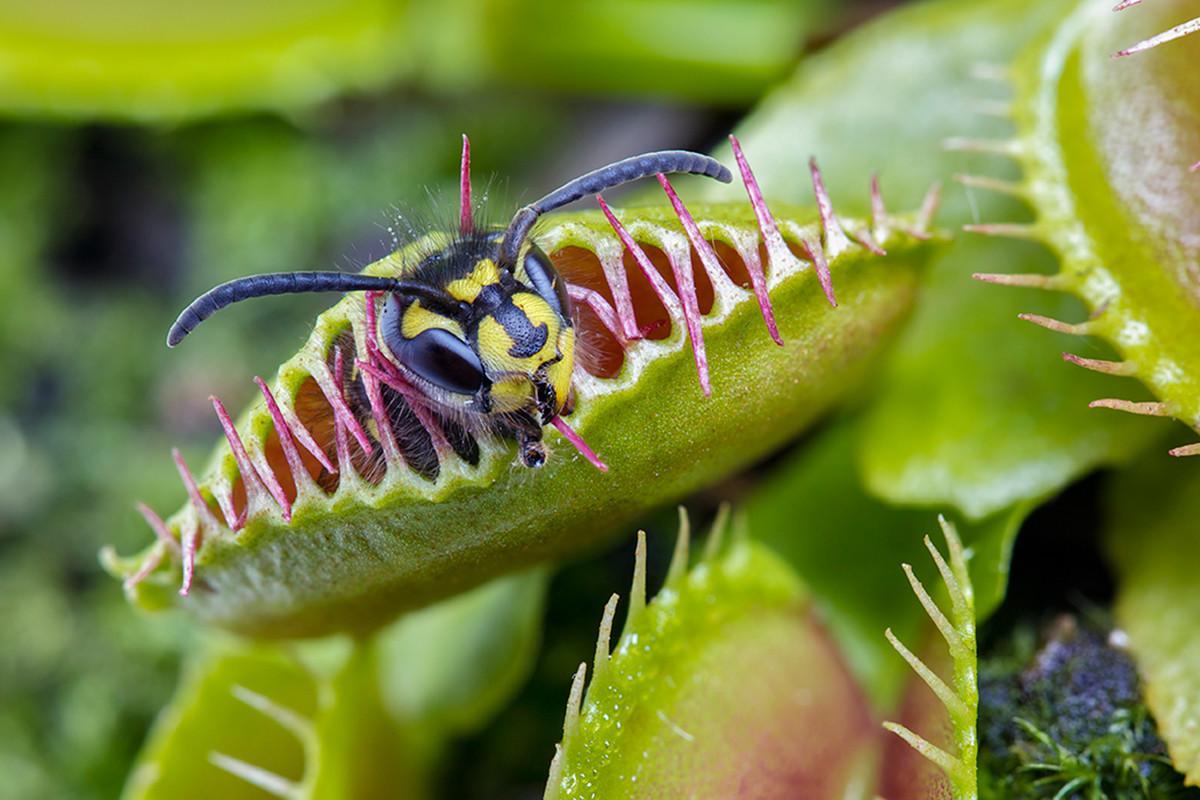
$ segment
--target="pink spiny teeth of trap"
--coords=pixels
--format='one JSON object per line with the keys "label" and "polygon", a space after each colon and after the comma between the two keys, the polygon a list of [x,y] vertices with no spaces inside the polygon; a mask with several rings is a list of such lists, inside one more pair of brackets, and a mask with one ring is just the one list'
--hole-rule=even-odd
{"label": "pink spiny teeth of trap", "polygon": [[220,527],[220,523],[201,495],[196,481],[178,449],[172,448],[171,454],[187,493],[201,523],[216,529]]}
{"label": "pink spiny teeth of trap", "polygon": [[646,277],[656,295],[665,308],[670,309],[677,300],[666,281],[650,261],[644,250],[629,233],[617,218],[601,195],[596,195],[596,199],[607,220],[616,233],[626,249],[630,252],[643,275]]}
{"label": "pink spiny teeth of trap", "polygon": [[192,523],[182,537],[182,578],[179,596],[188,596],[194,575],[196,555],[201,543],[200,527],[198,523]]}
{"label": "pink spiny teeth of trap", "polygon": [[824,237],[824,248],[819,240],[815,243],[805,241],[805,248],[827,299],[831,306],[837,307],[827,257],[835,257],[852,245],[841,228],[834,211],[815,158],[810,158],[809,165],[813,187]]}
{"label": "pink spiny teeth of trap", "polygon": [[[144,503],[138,502],[135,507],[139,513],[152,529],[157,539],[165,545],[165,552],[169,552],[178,557],[182,556],[180,543],[176,540],[163,520],[151,509]],[[124,589],[129,590],[135,587],[148,577],[163,561],[164,549],[158,549],[142,563],[136,572],[128,577],[124,582]]]}
{"label": "pink spiny teeth of trap", "polygon": [[572,301],[585,305],[591,309],[599,320],[612,335],[623,343],[628,341],[619,321],[615,310],[600,293],[586,287],[567,283],[568,294]]}
{"label": "pink spiny teeth of trap", "polygon": [[[275,422],[277,429],[286,428],[300,445],[330,473],[337,473],[337,467],[329,458],[324,449],[319,446],[310,432],[300,421],[293,410],[287,407],[279,405],[264,384],[260,383],[260,387],[263,391],[266,398],[268,407]],[[302,471],[307,475],[307,470]]]}
{"label": "pink spiny teeth of trap", "polygon": [[[755,214],[759,229],[771,263],[780,264],[787,249],[773,217],[764,199],[756,179],[745,157],[738,139],[732,133],[729,137],[737,165],[741,174],[748,197]],[[761,262],[757,259],[745,259],[752,287],[770,335],[777,344],[783,344],[776,322],[768,292]]]}
{"label": "pink spiny teeth of trap", "polygon": [[[368,359],[356,361],[360,370],[372,377],[380,383],[388,386],[402,395],[418,420],[430,436],[435,449],[439,456],[444,456],[452,450],[440,426],[429,409],[425,406],[419,393],[404,377],[390,360],[382,352],[377,339],[377,321],[376,304],[382,293],[369,291],[366,295],[365,315],[367,328],[365,337]],[[378,422],[383,410],[382,401],[377,413],[372,399],[372,413]],[[389,434],[392,429],[388,423]]]}
{"label": "pink spiny teeth of trap", "polygon": [[1131,46],[1116,53],[1113,57],[1123,57],[1135,54],[1200,31],[1200,17],[1197,17]]}
{"label": "pink spiny teeth of trap", "polygon": [[148,557],[143,562],[135,572],[125,579],[123,586],[127,591],[132,589],[143,581],[161,565],[163,558],[163,554],[161,550],[156,550]]}
{"label": "pink spiny teeth of trap", "polygon": [[263,493],[267,491],[279,506],[285,521],[291,521],[291,504],[273,472],[267,469],[260,472],[254,464],[226,409],[216,395],[210,398],[241,475],[247,498],[247,515],[264,503]]}
{"label": "pink spiny teeth of trap", "polygon": [[452,450],[435,418],[426,406],[421,401],[419,392],[405,381],[401,374],[377,362],[373,363],[358,360],[357,364],[362,371],[375,379],[380,383],[388,386],[402,395],[408,402],[409,407],[430,436],[435,449],[439,456],[447,455]]}
{"label": "pink spiny teeth of trap", "polygon": [[360,368],[372,415],[385,456],[385,460],[389,463],[395,463],[399,461],[399,449],[394,437],[390,422],[386,415],[381,393],[379,380],[372,374]]}
{"label": "pink spiny teeth of trap", "polygon": [[582,437],[571,428],[561,416],[555,416],[550,422],[577,450],[587,460],[597,469],[602,472],[608,472],[608,467],[585,442]]}
{"label": "pink spiny teeth of trap", "polygon": [[135,508],[151,528],[158,540],[164,543],[169,550],[177,556],[181,553],[180,544],[171,533],[169,528],[159,515],[144,503],[138,502]]}
{"label": "pink spiny teeth of trap", "polygon": [[[694,280],[690,263],[682,266],[678,264],[676,259],[668,254],[678,290],[687,328],[691,340],[701,388],[706,397],[711,396],[711,386],[706,353]],[[690,213],[679,198],[667,178],[660,173],[657,178],[664,190],[692,245],[699,251],[702,243],[707,247],[707,242],[703,238]]]}
{"label": "pink spiny teeth of trap", "polygon": [[886,218],[886,214],[877,174],[873,174],[870,183],[871,220],[869,226],[854,237],[856,241],[875,255],[886,256],[887,252],[879,244],[876,240],[877,235],[880,239],[886,238],[887,232],[884,226]]}
{"label": "pink spiny teeth of trap", "polygon": [[460,165],[460,233],[464,235],[470,234],[474,231],[470,169],[470,143],[467,134],[462,134],[462,151]]}
{"label": "pink spiny teeth of trap", "polygon": [[[369,438],[347,405],[339,385],[324,360],[318,360],[312,374],[333,412],[335,431],[350,431],[364,452],[368,454],[374,449]],[[341,358],[341,352],[339,347],[335,356],[335,368],[341,366],[336,360]],[[347,462],[342,461],[342,454],[338,453],[343,469]],[[339,368],[338,372],[339,378],[343,373]]]}
{"label": "pink spiny teeth of trap", "polygon": [[303,463],[296,445],[296,433],[288,422],[274,396],[263,379],[256,376],[253,380],[259,388],[262,394],[269,413],[272,418],[285,459],[292,474],[294,484],[298,495],[302,486],[308,483],[311,479]]}

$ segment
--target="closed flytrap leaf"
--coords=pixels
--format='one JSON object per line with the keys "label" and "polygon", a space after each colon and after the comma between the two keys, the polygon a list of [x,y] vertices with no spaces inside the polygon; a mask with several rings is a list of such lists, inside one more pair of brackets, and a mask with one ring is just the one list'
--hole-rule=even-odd
{"label": "closed flytrap leaf", "polygon": [[1200,578],[1200,473],[1179,468],[1162,459],[1149,460],[1114,477],[1111,492],[1108,549],[1119,580],[1115,610],[1120,642],[1132,651],[1144,683],[1144,698],[1158,724],[1158,732],[1167,746],[1171,764],[1185,776],[1186,785],[1200,787]]}
{"label": "closed flytrap leaf", "polygon": [[[518,465],[510,440],[473,435],[449,417],[432,418],[420,394],[396,375],[381,345],[379,317],[388,311],[373,293],[352,293],[319,318],[306,346],[269,381],[258,381],[261,396],[234,423],[219,400],[212,401],[227,435],[197,479],[180,453],[174,457],[190,501],[167,521],[142,508],[159,541],[135,558],[104,557],[109,570],[125,579],[131,600],[147,609],[179,602],[209,622],[250,634],[293,636],[378,625],[395,613],[462,590],[497,574],[578,550],[648,509],[729,474],[787,441],[855,387],[910,305],[935,205],[932,198],[911,216],[889,214],[878,191],[861,188],[873,213],[859,220],[836,215],[814,162],[792,178],[813,185],[816,211],[764,202],[749,165],[739,152],[738,165],[749,202],[686,207],[662,177],[669,206],[550,215],[532,234],[563,278],[574,305],[578,345],[569,402],[547,428],[545,466],[535,470]],[[433,232],[365,269],[365,276],[395,276],[453,235]],[[463,202],[464,231],[472,208]],[[471,186],[464,168],[464,199]]]}
{"label": "closed flytrap leaf", "polygon": [[194,657],[171,704],[161,714],[125,787],[125,800],[276,797],[291,800],[326,800],[368,798],[418,798],[428,796],[428,778],[448,737],[473,731],[509,700],[528,674],[537,648],[545,580],[540,572],[505,578],[408,617],[368,639],[337,638],[295,645],[251,644],[217,639]]}
{"label": "closed flytrap leaf", "polygon": [[805,590],[790,569],[768,550],[737,533],[726,533],[724,512],[715,523],[700,561],[689,568],[689,530],[685,515],[666,581],[651,602],[646,600],[645,537],[641,533],[624,626],[614,646],[610,642],[619,597],[614,595],[604,610],[589,682],[587,664],[581,665],[569,692],[562,742],[553,759],[545,795],[548,800],[688,797],[700,800],[735,797],[776,798],[855,798],[872,796],[878,736],[866,703],[829,638],[813,617]]}
{"label": "closed flytrap leaf", "polygon": [[[1112,55],[1144,32],[1171,27],[1191,4],[1155,1],[1115,15],[1105,3],[1081,2],[1056,25],[1045,40],[1032,47],[1006,75],[1016,88],[1013,109],[1015,132],[995,140],[955,139],[948,146],[962,150],[995,153],[1016,160],[1023,176],[1014,182],[996,182],[986,175],[964,176],[965,181],[982,189],[995,189],[1025,199],[1037,214],[1034,222],[1014,224],[997,217],[967,227],[978,234],[1031,239],[1049,244],[1062,262],[1056,274],[1002,272],[975,276],[990,283],[1070,292],[1084,301],[1090,314],[1060,319],[1037,314],[1022,315],[1027,320],[1056,332],[1102,338],[1118,355],[1108,359],[1085,339],[1063,356],[1067,361],[1100,373],[1138,378],[1157,399],[1094,397],[1092,407],[1176,419],[1200,431],[1200,281],[1194,268],[1200,255],[1200,177],[1188,169],[1200,151],[1200,37],[1190,37],[1118,59]],[[1200,443],[1178,446],[1170,452],[1178,456],[1200,454]],[[1114,395],[1127,394],[1119,382],[1110,381]]]}

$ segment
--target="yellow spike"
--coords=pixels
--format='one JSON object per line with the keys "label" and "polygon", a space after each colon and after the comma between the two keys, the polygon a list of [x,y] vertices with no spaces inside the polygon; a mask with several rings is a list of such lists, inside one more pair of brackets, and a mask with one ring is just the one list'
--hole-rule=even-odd
{"label": "yellow spike", "polygon": [[614,593],[610,598],[605,607],[599,629],[594,658],[593,679],[598,680],[608,666],[610,651],[611,635],[615,613],[619,600],[619,595]]}
{"label": "yellow spike", "polygon": [[731,518],[730,529],[731,537],[734,542],[743,543],[747,541],[750,537],[748,516],[743,508],[731,514]]}
{"label": "yellow spike", "polygon": [[1200,16],[1174,27],[1157,35],[1144,40],[1132,46],[1117,52],[1114,57],[1123,57],[1147,50],[1196,32],[1200,30]]}
{"label": "yellow spike", "polygon": [[906,727],[897,723],[889,722],[884,722],[882,727],[898,736],[910,745],[916,751],[939,767],[948,774],[952,773],[957,767],[957,762],[950,754],[916,734]]}
{"label": "yellow spike", "polygon": [[213,765],[271,795],[284,800],[297,800],[300,796],[300,786],[293,782],[264,768],[253,765],[239,759],[217,752],[210,752],[208,761]]}
{"label": "yellow spike", "polygon": [[950,556],[950,563],[953,569],[961,593],[971,606],[971,613],[969,617],[973,623],[973,590],[968,569],[966,554],[961,540],[957,533],[955,526],[943,515],[939,514],[938,519]]}
{"label": "yellow spike", "polygon": [[679,529],[673,555],[668,570],[666,585],[674,585],[686,575],[689,566],[690,550],[690,521],[685,507],[681,505],[678,509],[679,515]]}
{"label": "yellow spike", "polygon": [[1169,451],[1169,454],[1176,457],[1183,457],[1200,455],[1200,443],[1195,443],[1193,444],[1177,447]]}
{"label": "yellow spike", "polygon": [[1148,402],[1136,402],[1119,399],[1106,398],[1093,401],[1089,404],[1089,408],[1105,408],[1122,411],[1128,413],[1147,416],[1165,417],[1171,415],[1168,405],[1164,403],[1152,401]]}
{"label": "yellow spike", "polygon": [[951,137],[943,140],[943,149],[947,151],[981,153],[1007,156],[1013,158],[1018,157],[1023,150],[1019,140],[999,139],[989,139],[965,137]]}
{"label": "yellow spike", "polygon": [[719,506],[708,536],[704,554],[705,560],[710,560],[716,557],[723,545],[730,512],[730,506],[728,502],[723,502]]}
{"label": "yellow spike", "polygon": [[637,543],[635,551],[635,564],[630,599],[630,605],[623,630],[628,631],[646,606],[646,564],[647,556],[646,535],[644,530],[639,530],[637,536]]}
{"label": "yellow spike", "polygon": [[910,564],[901,564],[903,569],[916,596],[939,631],[956,657],[962,651],[963,643],[957,631],[929,595],[913,571]]}
{"label": "yellow spike", "polygon": [[1030,240],[1037,240],[1041,238],[1040,230],[1035,224],[1015,223],[984,223],[982,224],[967,224],[962,227],[964,231],[983,235]]}
{"label": "yellow spike", "polygon": [[555,752],[549,770],[549,774],[543,796],[543,800],[558,800],[563,768],[563,749],[561,744],[555,744]]}
{"label": "yellow spike", "polygon": [[1062,280],[1059,275],[1027,274],[989,273],[974,273],[971,278],[984,282],[999,285],[1052,290],[1061,288]]}
{"label": "yellow spike", "polygon": [[580,716],[584,685],[587,669],[586,663],[581,663],[574,675],[570,689],[566,711],[564,718],[563,739],[563,747],[567,746],[577,730]]}
{"label": "yellow spike", "polygon": [[1036,314],[1028,313],[1018,314],[1019,319],[1032,323],[1052,331],[1073,335],[1089,335],[1092,328],[1090,321],[1072,324]]}
{"label": "yellow spike", "polygon": [[265,696],[240,685],[232,685],[231,694],[240,701],[271,719],[297,738],[303,742],[312,737],[314,731],[313,722],[297,712],[277,703],[273,700]]}
{"label": "yellow spike", "polygon": [[959,173],[953,176],[954,180],[964,186],[983,189],[1017,197],[1025,197],[1026,193],[1022,184],[1015,182],[979,175]]}
{"label": "yellow spike", "polygon": [[919,238],[923,238],[920,234],[927,234],[940,204],[941,196],[941,181],[932,183],[924,196],[916,217],[915,232]]}
{"label": "yellow spike", "polygon": [[961,625],[971,612],[966,599],[961,590],[959,581],[939,551],[933,544],[929,536],[924,536],[923,542],[943,579],[949,593],[956,625]]}
{"label": "yellow spike", "polygon": [[1011,102],[998,100],[981,99],[971,102],[968,106],[969,110],[976,114],[1006,119],[1011,119],[1013,115],[1013,106]]}
{"label": "yellow spike", "polygon": [[1124,376],[1131,376],[1135,374],[1137,369],[1135,363],[1084,358],[1071,353],[1064,352],[1062,356],[1065,361],[1097,372],[1113,375]]}
{"label": "yellow spike", "polygon": [[885,631],[886,638],[899,655],[904,659],[933,692],[953,716],[961,717],[969,713],[966,705],[944,681],[938,676],[918,657],[913,653],[893,634],[892,630],[888,627]]}

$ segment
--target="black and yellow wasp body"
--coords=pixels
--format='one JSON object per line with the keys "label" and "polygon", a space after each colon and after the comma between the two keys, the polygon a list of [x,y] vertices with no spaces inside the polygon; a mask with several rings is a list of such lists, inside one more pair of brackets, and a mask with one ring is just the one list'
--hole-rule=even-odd
{"label": "black and yellow wasp body", "polygon": [[649,175],[681,172],[704,175],[729,183],[732,174],[713,158],[686,151],[662,151],[628,158],[581,176],[517,212],[505,230],[477,231],[471,222],[467,151],[464,147],[462,222],[458,234],[448,237],[448,243],[394,277],[328,272],[293,272],[251,276],[219,285],[195,300],[180,315],[168,334],[168,346],[175,346],[203,320],[225,306],[252,297],[303,292],[361,291],[386,293],[374,332],[386,352],[385,370],[394,371],[411,391],[405,395],[445,422],[449,431],[490,432],[518,441],[521,460],[526,466],[542,466],[546,457],[541,441],[544,426],[552,423],[568,434],[560,415],[569,412],[576,340],[575,323],[567,287],[546,253],[530,239],[533,225],[542,214],[591,194]]}
{"label": "black and yellow wasp body", "polygon": [[379,321],[380,335],[393,360],[406,368],[424,397],[440,412],[451,415],[470,429],[485,427],[518,440],[524,464],[538,466],[545,457],[538,444],[543,428],[564,410],[569,398],[575,346],[575,332],[571,305],[566,286],[549,259],[537,246],[527,242],[512,269],[498,267],[501,231],[458,237],[446,248],[424,259],[406,276],[408,280],[444,289],[448,301],[439,303],[398,292],[389,293]]}

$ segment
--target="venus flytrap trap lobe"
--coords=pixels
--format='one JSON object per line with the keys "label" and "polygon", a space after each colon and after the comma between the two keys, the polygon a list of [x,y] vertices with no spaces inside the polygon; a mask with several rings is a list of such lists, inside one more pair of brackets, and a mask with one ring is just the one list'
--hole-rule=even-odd
{"label": "venus flytrap trap lobe", "polygon": [[[1018,182],[1001,182],[978,174],[958,177],[965,186],[1002,192],[1022,199],[1037,212],[1036,222],[1015,224],[992,222],[964,226],[968,232],[1044,242],[1058,255],[1061,265],[1057,274],[975,274],[975,279],[1000,285],[1071,292],[1091,308],[1089,319],[1074,323],[1035,314],[1022,314],[1021,319],[1063,334],[1103,337],[1122,356],[1116,361],[1063,353],[1065,361],[1104,374],[1137,378],[1159,398],[1153,402],[1108,398],[1095,399],[1089,406],[1148,416],[1172,417],[1200,431],[1200,353],[1194,333],[1198,318],[1194,257],[1195,210],[1200,208],[1200,191],[1190,177],[1176,169],[1173,154],[1199,143],[1196,107],[1200,99],[1183,66],[1197,50],[1192,43],[1175,45],[1175,52],[1164,51],[1158,62],[1101,59],[1103,46],[1120,33],[1105,10],[1083,2],[1061,21],[1049,39],[1030,48],[1023,59],[1005,73],[1017,90],[1012,114],[1018,133],[1011,139],[990,141],[954,139],[945,142],[949,149],[1005,155],[1019,163],[1025,176]],[[1173,448],[1174,456],[1200,455],[1199,443]],[[1174,92],[1170,109],[1161,100],[1161,92]],[[1164,14],[1165,3],[1145,9]]]}
{"label": "venus flytrap trap lobe", "polygon": [[[384,280],[445,246],[450,237],[434,232],[350,278],[361,279],[365,297],[347,297],[320,318],[304,350],[283,365],[274,383],[256,379],[262,396],[236,424],[223,424],[227,441],[199,482],[179,456],[176,460],[191,502],[166,524],[183,551],[175,559],[168,544],[155,543],[142,559],[123,562],[107,554],[109,568],[128,579],[131,598],[151,608],[166,604],[164,579],[179,568],[187,604],[212,621],[244,631],[291,635],[371,624],[397,608],[417,606],[520,564],[488,564],[483,552],[506,553],[514,543],[491,529],[539,542],[523,563],[549,547],[530,519],[546,516],[545,502],[527,495],[544,480],[515,476],[503,438],[478,437],[453,416],[435,412],[396,363],[383,334]],[[634,464],[678,457],[685,451],[633,452],[625,429],[647,424],[639,412],[616,424],[597,421],[619,413],[621,396],[672,364],[687,332],[702,387],[755,385],[762,398],[730,396],[730,388],[694,405],[675,366],[656,403],[682,439],[716,452],[726,437],[710,433],[729,414],[776,420],[762,400],[796,396],[789,420],[754,429],[755,447],[733,456],[739,463],[785,439],[840,390],[812,382],[817,369],[847,372],[845,359],[874,349],[878,329],[899,321],[912,294],[911,251],[929,236],[936,191],[914,216],[891,216],[872,182],[869,223],[836,217],[814,162],[811,176],[819,214],[814,225],[789,207],[777,218],[767,206],[737,141],[733,141],[750,205],[711,205],[687,209],[667,182],[668,207],[615,212],[602,202],[602,216],[586,212],[547,219],[533,234],[577,301],[572,319],[580,340],[568,404],[548,422],[596,468],[615,467],[599,484],[581,475],[565,456],[551,457],[539,474],[567,473],[585,489],[587,508],[549,508],[554,520],[585,519],[620,496],[647,508],[704,479],[689,455],[683,484],[647,487]],[[840,335],[803,320],[826,318],[800,288],[814,269],[825,296],[832,300],[829,267],[838,267],[858,306],[827,318]],[[764,320],[777,356],[746,338],[750,308]],[[464,141],[460,226],[474,222],[469,203],[469,148]],[[417,543],[432,530],[446,531],[446,558]],[[724,370],[709,375],[711,349],[706,333],[725,355]],[[508,483],[469,501],[462,488]],[[713,477],[737,466],[725,457],[703,470]],[[452,569],[453,553],[470,554],[470,570]],[[591,449],[574,430],[583,425],[602,445]],[[505,495],[483,510],[478,499],[498,492]],[[501,513],[473,534],[461,534],[467,517],[473,528]],[[872,265],[882,252],[892,252],[886,264]],[[365,603],[372,615],[347,613]]]}
{"label": "venus flytrap trap lobe", "polygon": [[556,746],[544,795],[547,800],[682,797],[835,798],[858,797],[873,780],[874,729],[864,700],[808,607],[806,593],[792,572],[768,550],[751,542],[736,523],[730,533],[728,506],[719,512],[699,562],[689,566],[690,532],[686,514],[681,510],[680,529],[666,579],[656,597],[646,602],[646,535],[639,532],[628,614],[614,647],[612,638],[618,595],[604,605],[587,692],[587,663],[581,664],[570,685],[561,743]]}
{"label": "venus flytrap trap lobe", "polygon": [[237,800],[269,796],[299,800],[375,797],[426,798],[434,765],[450,740],[474,732],[511,700],[530,673],[540,639],[545,573],[535,571],[503,578],[404,618],[370,636],[350,641],[346,637],[278,645],[211,636],[191,655],[173,699],[158,717],[121,795],[126,800],[174,800],[201,795]]}

